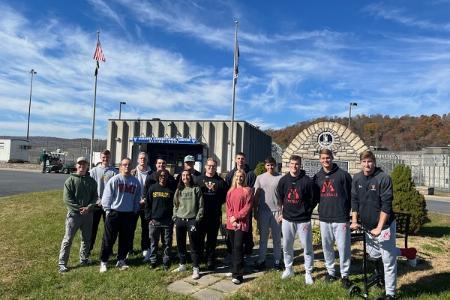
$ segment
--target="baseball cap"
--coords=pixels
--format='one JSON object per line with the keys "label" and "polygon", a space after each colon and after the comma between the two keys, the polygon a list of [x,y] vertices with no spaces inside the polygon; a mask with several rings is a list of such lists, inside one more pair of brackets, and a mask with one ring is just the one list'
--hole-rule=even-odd
{"label": "baseball cap", "polygon": [[78,157],[76,161],[77,164],[83,162],[87,163],[87,159],[84,157]]}
{"label": "baseball cap", "polygon": [[195,160],[194,156],[190,155],[187,155],[186,157],[185,155],[184,162],[195,162]]}

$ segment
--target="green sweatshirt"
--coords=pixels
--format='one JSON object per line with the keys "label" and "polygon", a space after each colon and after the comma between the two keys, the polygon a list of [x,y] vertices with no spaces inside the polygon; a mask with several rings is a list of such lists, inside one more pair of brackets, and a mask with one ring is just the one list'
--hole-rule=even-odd
{"label": "green sweatshirt", "polygon": [[92,210],[97,200],[97,184],[94,179],[89,176],[90,175],[81,176],[77,174],[73,174],[65,181],[64,185],[63,200],[67,207],[69,211],[78,212],[81,207],[88,207]]}
{"label": "green sweatshirt", "polygon": [[186,187],[182,190],[178,190],[175,192],[173,214],[173,218],[187,218],[185,219],[195,218],[198,222],[203,216],[203,209],[204,205],[203,196],[201,190],[197,185],[193,187]]}

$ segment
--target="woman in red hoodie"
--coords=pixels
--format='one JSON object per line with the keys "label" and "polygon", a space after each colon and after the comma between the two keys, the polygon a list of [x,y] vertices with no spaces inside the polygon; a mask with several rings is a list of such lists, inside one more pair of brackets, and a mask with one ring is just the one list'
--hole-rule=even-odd
{"label": "woman in red hoodie", "polygon": [[227,194],[226,203],[227,225],[228,234],[232,249],[232,283],[239,284],[243,282],[244,256],[243,242],[244,234],[249,231],[250,217],[250,213],[253,203],[252,192],[251,188],[247,187],[245,181],[246,175],[243,170],[237,170],[234,175],[231,186]]}

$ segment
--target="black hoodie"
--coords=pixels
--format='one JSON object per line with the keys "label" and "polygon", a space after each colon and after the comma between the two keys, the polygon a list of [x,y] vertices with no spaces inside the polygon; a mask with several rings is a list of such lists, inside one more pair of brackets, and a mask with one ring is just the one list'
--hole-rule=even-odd
{"label": "black hoodie", "polygon": [[341,169],[335,164],[333,163],[332,168],[330,172],[325,172],[323,168],[313,177],[313,180],[318,194],[320,198],[319,203],[319,215],[320,221],[327,222],[345,223],[349,221],[351,204],[351,189],[352,179],[348,172]]}
{"label": "black hoodie", "polygon": [[384,226],[383,229],[387,228],[395,218],[392,209],[393,194],[392,181],[390,177],[379,168],[377,166],[371,175],[366,176],[361,172],[354,175],[351,194],[352,195],[351,204],[353,212],[358,212],[361,222],[367,230],[371,230],[377,227],[381,211],[389,215],[389,219]]}
{"label": "black hoodie", "polygon": [[147,221],[154,220],[162,223],[167,225],[171,223],[173,210],[173,201],[174,193],[172,189],[167,186],[163,187],[159,183],[155,183],[149,187],[146,195],[145,206],[145,217]]}
{"label": "black hoodie", "polygon": [[204,174],[194,178],[194,183],[200,187],[203,194],[204,206],[204,211],[203,220],[216,220],[220,219],[222,210],[222,206],[225,202],[228,189],[228,187],[226,183],[216,172],[213,177],[209,177]]}
{"label": "black hoodie", "polygon": [[313,210],[317,203],[316,200],[314,185],[310,177],[306,176],[304,170],[300,170],[300,174],[296,177],[294,177],[289,173],[283,176],[280,180],[277,187],[277,195],[283,206],[282,214],[284,219],[288,221],[301,223],[310,221]]}
{"label": "black hoodie", "polygon": [[[244,166],[244,170],[246,174],[246,180],[247,186],[253,188],[254,184],[256,180],[256,175],[250,168],[246,163]],[[236,173],[237,168],[235,166],[234,169],[230,171],[229,172],[227,175],[225,180],[228,186],[230,186],[232,185],[232,181],[235,171]]]}

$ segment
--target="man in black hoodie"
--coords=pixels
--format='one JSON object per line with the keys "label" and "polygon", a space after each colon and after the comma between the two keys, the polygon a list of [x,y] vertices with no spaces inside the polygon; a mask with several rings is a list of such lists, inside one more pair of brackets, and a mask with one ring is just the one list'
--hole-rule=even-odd
{"label": "man in black hoodie", "polygon": [[313,181],[305,173],[305,171],[300,169],[301,159],[298,155],[291,155],[289,163],[289,173],[283,176],[280,180],[277,187],[277,194],[282,205],[282,215],[278,218],[282,219],[283,250],[285,269],[281,278],[286,279],[294,275],[293,268],[293,261],[294,255],[293,246],[296,234],[298,235],[304,250],[305,278],[305,283],[309,285],[313,284],[313,280],[312,276],[314,256],[312,241],[311,215],[316,205],[316,199]]}
{"label": "man in black hoodie", "polygon": [[[242,152],[237,152],[235,158],[235,168],[228,172],[225,180],[229,188],[232,184],[232,181],[234,174],[237,170],[244,170],[246,174],[246,183],[248,187],[253,188],[256,180],[256,175],[250,168],[246,163],[246,155]],[[248,232],[245,233],[244,238],[244,255],[251,255],[254,246],[252,226],[252,222],[250,222],[250,226]],[[227,240],[227,250],[231,255],[231,245]],[[250,219],[252,219],[252,212],[250,212]]]}
{"label": "man in black hoodie", "polygon": [[362,171],[354,176],[351,189],[352,222],[350,228],[354,230],[359,228],[358,219],[358,214],[363,227],[370,232],[366,233],[367,245],[367,253],[374,258],[381,258],[383,263],[384,269],[385,291],[386,292],[385,299],[394,299],[395,295],[397,271],[397,264],[396,257],[402,255],[407,257],[410,265],[415,265],[416,257],[416,248],[408,248],[402,249],[396,248],[396,226],[394,214],[392,210],[393,193],[392,182],[391,178],[379,168],[376,165],[375,155],[371,151],[367,150],[360,154],[360,159]]}
{"label": "man in black hoodie", "polygon": [[158,182],[150,186],[145,197],[145,217],[148,223],[150,239],[150,251],[149,258],[151,267],[154,268],[157,266],[157,255],[159,239],[161,235],[163,250],[163,269],[168,270],[170,263],[171,249],[172,245],[173,225],[172,217],[173,211],[173,203],[174,191],[168,187],[168,180],[170,173],[166,170],[160,170],[156,172],[156,178],[158,178]]}
{"label": "man in black hoodie", "polygon": [[333,154],[331,150],[325,148],[320,150],[319,155],[319,159],[322,167],[318,173],[314,176],[313,180],[320,196],[319,203],[319,209],[320,227],[323,251],[327,270],[326,281],[333,281],[337,279],[335,275],[335,254],[334,247],[335,241],[339,252],[341,281],[343,286],[348,289],[351,285],[348,277],[349,273],[351,258],[351,249],[349,220],[351,204],[351,187],[352,179],[349,173],[339,168],[333,161]]}
{"label": "man in black hoodie", "polygon": [[[217,162],[212,158],[208,158],[205,167],[205,173],[195,178],[195,183],[200,187],[203,194],[204,204],[204,216],[199,225],[199,254],[202,259],[204,249],[206,250],[205,257],[207,261],[207,268],[212,271],[215,267],[216,256],[215,251],[217,243],[217,238],[218,232],[221,222],[222,205],[225,203],[228,187],[226,183],[216,172],[217,166]],[[207,239],[205,248],[205,238]]]}

